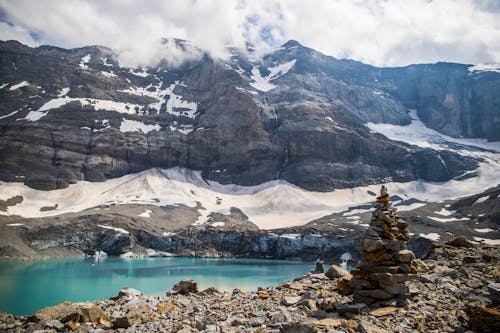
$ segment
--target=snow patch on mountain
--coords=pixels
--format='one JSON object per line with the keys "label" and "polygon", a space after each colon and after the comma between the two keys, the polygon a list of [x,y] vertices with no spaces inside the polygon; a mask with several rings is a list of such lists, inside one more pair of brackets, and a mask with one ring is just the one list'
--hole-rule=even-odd
{"label": "snow patch on mountain", "polygon": [[149,76],[150,75],[147,71],[146,69],[142,69],[138,70],[130,69],[129,72],[134,75],[139,77],[143,77],[144,78]]}
{"label": "snow patch on mountain", "polygon": [[500,73],[500,64],[479,64],[477,65],[476,65],[468,67],[468,69],[469,73],[484,72],[495,72]]}
{"label": "snow patch on mountain", "polygon": [[190,118],[194,118],[197,116],[198,106],[196,102],[189,101],[185,100],[183,96],[178,95],[173,92],[177,86],[185,86],[183,82],[177,81],[162,90],[160,85],[155,86],[151,84],[145,87],[132,87],[120,91],[133,95],[145,96],[153,98],[157,101],[148,105],[149,108],[155,109],[159,113],[163,105],[165,104],[166,112],[179,116],[182,115]]}
{"label": "snow patch on mountain", "polygon": [[485,139],[460,139],[447,136],[427,127],[418,117],[416,110],[412,110],[408,113],[412,119],[411,123],[405,126],[379,123],[367,123],[364,125],[371,130],[381,134],[394,141],[399,141],[425,148],[431,148],[437,150],[449,150],[453,143],[455,145],[468,146],[493,151],[499,153],[500,151],[500,142],[489,142]]}
{"label": "snow patch on mountain", "polygon": [[124,133],[129,132],[136,132],[134,131],[141,132],[145,134],[146,134],[152,131],[157,131],[161,129],[160,125],[156,124],[154,125],[146,124],[142,122],[123,118],[121,123],[120,126],[120,131]]}
{"label": "snow patch on mountain", "polygon": [[[63,189],[51,191],[39,191],[19,183],[0,182],[0,200],[5,200],[17,195],[23,196],[23,202],[15,206],[8,207],[8,211],[0,213],[6,215],[19,215],[25,217],[42,217],[80,211],[104,204],[145,204],[161,206],[172,205],[184,205],[194,208],[201,204],[199,210],[200,216],[196,223],[203,224],[208,221],[210,213],[215,212],[229,215],[231,207],[237,207],[254,223],[263,229],[270,229],[302,225],[320,217],[345,211],[350,208],[372,203],[373,199],[369,192],[377,192],[380,185],[372,185],[347,189],[338,189],[332,192],[318,192],[308,191],[281,180],[273,181],[256,186],[225,185],[202,178],[201,172],[178,168],[170,169],[152,169],[101,182],[92,182],[82,181]],[[392,194],[405,198],[413,198],[423,202],[440,202],[481,192],[498,183],[500,176],[500,164],[483,162],[478,171],[478,177],[461,180],[452,180],[442,183],[434,183],[419,181],[386,184]],[[43,206],[51,206],[59,202],[58,211],[39,211]]]}
{"label": "snow patch on mountain", "polygon": [[91,55],[89,54],[85,55],[87,56],[82,57],[81,62],[80,60],[79,67],[81,67],[83,69],[88,69],[88,65],[87,65],[91,59]]}
{"label": "snow patch on mountain", "polygon": [[[23,81],[19,83],[11,86],[9,89],[9,91],[13,91],[23,87],[31,85],[30,84],[30,83],[26,81]],[[3,85],[2,88],[4,87]]]}
{"label": "snow patch on mountain", "polygon": [[295,65],[296,59],[289,62],[272,67],[267,68],[269,74],[263,77],[258,67],[253,66],[251,73],[252,74],[250,78],[253,82],[248,83],[256,89],[265,92],[269,91],[277,87],[277,86],[269,82],[274,80],[284,75],[289,72],[291,68]]}
{"label": "snow patch on mountain", "polygon": [[64,97],[60,97],[50,100],[40,107],[38,110],[29,112],[24,119],[31,121],[37,121],[47,115],[51,110],[59,108],[69,103],[77,101],[83,106],[92,106],[96,110],[107,110],[130,114],[135,114],[144,107],[141,105],[129,103],[117,102],[110,100],[104,100],[89,98],[72,98],[65,96]]}
{"label": "snow patch on mountain", "polygon": [[106,77],[110,78],[114,77],[118,77],[117,76],[114,72],[110,71],[112,72],[101,71],[101,74]]}

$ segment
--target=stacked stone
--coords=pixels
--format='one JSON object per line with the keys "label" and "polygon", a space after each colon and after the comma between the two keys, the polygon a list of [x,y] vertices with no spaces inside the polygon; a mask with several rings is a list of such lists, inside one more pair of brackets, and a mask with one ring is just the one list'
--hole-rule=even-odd
{"label": "stacked stone", "polygon": [[352,272],[353,278],[349,284],[353,289],[354,302],[370,304],[382,301],[388,301],[400,299],[410,295],[409,289],[405,282],[417,279],[416,263],[413,262],[415,258],[414,253],[406,248],[408,238],[407,223],[400,218],[390,201],[390,197],[385,186],[382,186],[371,220],[370,226],[361,242],[362,247],[361,256],[363,260]]}

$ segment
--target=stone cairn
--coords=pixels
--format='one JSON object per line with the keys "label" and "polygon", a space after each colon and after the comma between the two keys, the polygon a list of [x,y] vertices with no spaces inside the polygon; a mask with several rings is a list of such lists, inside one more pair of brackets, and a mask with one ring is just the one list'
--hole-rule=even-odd
{"label": "stone cairn", "polygon": [[407,223],[400,219],[390,201],[390,197],[385,186],[382,186],[380,195],[377,199],[375,209],[372,214],[370,225],[361,243],[363,249],[360,254],[363,262],[359,263],[352,272],[353,278],[350,282],[353,292],[354,302],[369,304],[380,302],[385,305],[399,305],[399,301],[410,295],[410,290],[404,282],[417,279],[417,271],[414,253],[406,248],[408,238]]}

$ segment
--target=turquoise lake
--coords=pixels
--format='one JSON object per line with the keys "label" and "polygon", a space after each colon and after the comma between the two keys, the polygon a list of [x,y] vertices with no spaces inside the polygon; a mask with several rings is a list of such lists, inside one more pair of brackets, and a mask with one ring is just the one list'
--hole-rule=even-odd
{"label": "turquoise lake", "polygon": [[117,294],[120,289],[125,286],[137,289],[148,295],[161,295],[171,289],[173,285],[183,279],[193,279],[197,281],[199,290],[212,286],[227,291],[237,288],[247,291],[256,290],[259,286],[264,287],[290,280],[307,272],[314,268],[314,264],[294,261],[249,259],[195,258],[172,257],[167,258],[125,259],[111,257],[97,262],[93,258],[81,259],[60,259],[25,262],[0,262],[0,311],[18,315],[31,314],[44,307],[56,304],[63,301],[90,301],[108,298]]}

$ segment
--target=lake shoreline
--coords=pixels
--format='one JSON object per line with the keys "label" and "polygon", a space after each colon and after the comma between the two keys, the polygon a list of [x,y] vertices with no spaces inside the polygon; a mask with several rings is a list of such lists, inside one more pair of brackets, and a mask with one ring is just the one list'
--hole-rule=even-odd
{"label": "lake shoreline", "polygon": [[87,332],[100,329],[121,331],[128,328],[136,332],[166,331],[171,332],[263,332],[267,333],[290,332],[325,332],[336,330],[347,332],[442,331],[472,332],[481,330],[481,325],[490,325],[490,329],[495,327],[486,317],[479,319],[485,312],[498,311],[498,292],[500,247],[462,247],[440,244],[431,250],[417,280],[408,282],[411,289],[418,290],[417,294],[397,302],[382,300],[369,306],[352,302],[352,296],[345,293],[342,282],[346,277],[327,276],[323,273],[307,273],[291,281],[248,292],[236,288],[231,292],[224,292],[212,287],[199,291],[189,281],[163,296],[145,296],[135,289],[123,289],[117,296],[110,299],[86,303],[68,303],[43,309],[32,316],[13,316],[6,314],[0,314],[0,327],[7,332],[26,330],[45,329],[50,332],[63,331]]}

